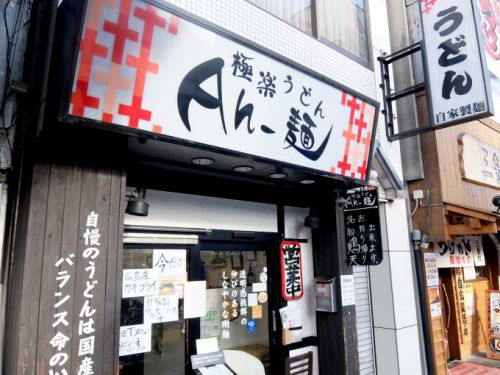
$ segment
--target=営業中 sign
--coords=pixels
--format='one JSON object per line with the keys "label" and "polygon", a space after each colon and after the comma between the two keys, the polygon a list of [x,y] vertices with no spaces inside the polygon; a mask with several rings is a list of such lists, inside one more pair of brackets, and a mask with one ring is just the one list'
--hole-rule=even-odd
{"label": "\u55b6\u696d\u4e2d sign", "polygon": [[282,274],[281,280],[282,284],[282,297],[287,301],[298,300],[302,298],[304,292],[303,289],[302,264],[301,251],[301,244],[297,241],[282,241],[280,247],[281,272]]}
{"label": "\u55b6\u696d\u4e2d sign", "polygon": [[347,251],[347,261],[348,265],[378,265],[382,260],[382,247],[380,231],[380,221],[378,205],[378,191],[375,187],[368,190],[356,190],[349,193],[345,196],[344,211],[344,216]]}
{"label": "\u55b6\u696d\u4e2d sign", "polygon": [[491,116],[493,110],[489,74],[487,70],[482,37],[479,28],[479,13],[474,0],[420,0],[420,5],[426,67],[429,103],[430,105],[431,125],[439,127],[469,121],[476,118]]}
{"label": "\u55b6\u696d\u4e2d sign", "polygon": [[94,0],[89,0],[82,32],[67,114],[76,117],[154,133],[169,136],[168,140],[179,140],[185,145],[196,143],[241,154],[256,156],[279,164],[284,163],[328,174],[335,174],[351,179],[366,180],[378,109],[375,102],[335,85],[324,78],[319,78],[292,64],[213,30],[184,15],[180,16],[143,0],[110,3]]}

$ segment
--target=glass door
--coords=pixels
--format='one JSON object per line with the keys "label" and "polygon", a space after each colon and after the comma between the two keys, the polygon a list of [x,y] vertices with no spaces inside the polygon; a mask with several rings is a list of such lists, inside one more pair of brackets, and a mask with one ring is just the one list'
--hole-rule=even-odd
{"label": "glass door", "polygon": [[120,375],[185,375],[188,362],[186,339],[188,329],[183,318],[183,284],[188,278],[189,256],[191,249],[170,246],[166,248],[130,248],[124,250],[123,263],[123,279],[121,304],[120,339]]}
{"label": "glass door", "polygon": [[[227,231],[212,231],[208,234],[199,236],[198,245],[126,245],[123,256],[121,314],[119,351],[120,355],[119,375],[192,375],[190,356],[198,353],[197,343],[201,347],[205,338],[216,343],[218,348],[224,351],[227,363],[237,367],[239,363],[253,363],[268,375],[274,373],[277,344],[274,316],[277,302],[275,291],[280,287],[272,284],[278,268],[279,242],[276,234],[254,233],[242,235]],[[184,319],[184,284],[191,281],[206,281],[206,306],[205,315],[197,318]]]}

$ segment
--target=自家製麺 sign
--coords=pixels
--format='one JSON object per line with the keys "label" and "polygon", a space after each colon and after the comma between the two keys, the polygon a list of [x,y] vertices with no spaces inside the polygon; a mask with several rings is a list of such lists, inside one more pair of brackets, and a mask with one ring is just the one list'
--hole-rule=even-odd
{"label": "\u81ea\u5bb6\u88fd\u9eba sign", "polygon": [[110,4],[95,0],[88,0],[69,104],[65,111],[66,115],[120,126],[164,135],[184,144],[196,143],[238,154],[250,155],[277,164],[291,165],[323,174],[336,174],[350,179],[363,180],[367,178],[378,108],[375,102],[307,73],[303,69],[228,37],[184,16],[179,16],[142,0],[134,0]]}

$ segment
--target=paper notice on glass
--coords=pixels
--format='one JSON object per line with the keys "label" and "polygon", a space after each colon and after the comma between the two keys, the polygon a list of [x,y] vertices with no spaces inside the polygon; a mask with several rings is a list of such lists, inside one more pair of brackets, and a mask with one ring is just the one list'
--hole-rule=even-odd
{"label": "paper notice on glass", "polygon": [[151,350],[151,324],[142,324],[140,325],[136,325],[126,326],[120,327],[119,350],[119,356],[123,356],[141,353],[150,352]]}
{"label": "paper notice on glass", "polygon": [[257,293],[250,293],[248,294],[247,295],[247,300],[248,298],[247,304],[249,307],[256,306],[258,303],[258,299],[257,301],[258,295]]}
{"label": "paper notice on glass", "polygon": [[355,305],[355,297],[354,280],[354,276],[352,275],[342,275],[341,278],[341,292],[342,306],[346,306]]}
{"label": "paper notice on glass", "polygon": [[252,319],[261,319],[263,315],[263,310],[262,305],[252,306]]}
{"label": "paper notice on glass", "polygon": [[181,275],[186,273],[186,250],[171,250],[165,249],[159,250],[155,249],[153,252],[153,268],[158,270],[159,275]]}
{"label": "paper notice on glass", "polygon": [[187,274],[185,271],[183,274],[175,275],[159,275],[159,295],[174,295],[178,296],[178,298],[182,299],[184,294],[184,284],[187,280]]}
{"label": "paper notice on glass", "polygon": [[463,267],[463,270],[464,280],[475,280],[476,278],[476,273],[475,268],[472,264],[472,266],[467,266]]}
{"label": "paper notice on glass", "polygon": [[206,315],[206,281],[192,281],[190,282],[186,282],[184,286],[184,319],[194,318],[198,318],[202,317]]}
{"label": "paper notice on glass", "polygon": [[176,295],[168,296],[148,296],[144,297],[144,305],[143,309],[144,313],[144,323],[150,324],[166,322],[175,321],[179,320],[179,300]]}
{"label": "paper notice on glass", "polygon": [[157,272],[153,269],[123,269],[122,292],[122,298],[139,297],[155,295],[159,295],[159,285]]}
{"label": "paper notice on glass", "polygon": [[263,283],[253,283],[252,286],[252,291],[255,292],[266,292],[267,290],[267,283],[261,282]]}
{"label": "paper notice on glass", "polygon": [[218,338],[216,337],[209,337],[211,338],[198,339],[196,340],[196,344],[197,354],[203,354],[208,353],[217,352],[221,349],[219,349]]}
{"label": "paper notice on glass", "polygon": [[437,254],[433,252],[431,253],[423,253],[424,259],[424,264],[425,268],[426,280],[427,287],[433,287],[439,285],[439,280],[437,264]]}

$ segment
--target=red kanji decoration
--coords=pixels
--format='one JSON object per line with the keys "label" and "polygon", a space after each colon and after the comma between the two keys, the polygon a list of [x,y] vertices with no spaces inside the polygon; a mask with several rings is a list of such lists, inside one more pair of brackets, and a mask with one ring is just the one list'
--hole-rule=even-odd
{"label": "red kanji decoration", "polygon": [[152,6],[148,5],[146,9],[136,7],[134,11],[134,16],[144,21],[144,29],[142,35],[140,53],[138,57],[127,55],[126,63],[130,66],[135,67],[137,71],[136,76],[133,99],[131,105],[120,104],[118,112],[129,117],[129,127],[137,128],[140,120],[151,121],[151,112],[142,108],[142,100],[145,87],[146,77],[148,73],[158,73],[158,65],[150,61],[150,51],[155,27],[166,28],[166,19],[157,15],[156,9]]}
{"label": "red kanji decoration", "polygon": [[119,106],[119,114],[121,114],[129,117],[129,126],[133,128],[138,128],[139,122],[141,120],[151,121],[151,111],[146,110],[142,108],[142,97],[134,96],[131,105],[127,105],[121,104]]}
{"label": "red kanji decoration", "polygon": [[177,34],[179,27],[179,17],[175,16],[176,15],[171,15],[170,19],[169,28],[169,33],[174,34],[174,35]]}
{"label": "red kanji decoration", "polygon": [[361,138],[363,130],[367,128],[368,125],[364,120],[365,111],[366,103],[363,102],[361,106],[361,110],[359,118],[355,119],[354,124],[359,127],[358,128],[356,142],[361,142]]}
{"label": "red kanji decoration", "polygon": [[103,30],[107,32],[115,35],[115,37],[111,61],[118,64],[122,63],[123,56],[126,40],[137,42],[139,34],[138,32],[129,28],[128,25],[130,16],[131,0],[122,0],[117,23],[113,23],[109,21],[104,22]]}
{"label": "red kanji decoration", "polygon": [[101,45],[97,44],[97,31],[92,29],[87,29],[84,38],[80,42],[80,55],[81,53],[76,89],[71,98],[71,102],[73,105],[72,113],[79,116],[83,116],[85,107],[98,108],[99,104],[99,98],[93,97],[88,95],[88,84],[89,84],[93,58],[96,56],[106,58],[108,53],[108,49]]}
{"label": "red kanji decoration", "polygon": [[337,169],[338,167],[341,171],[340,172],[341,175],[346,175],[346,172],[351,170],[351,165],[352,164],[348,163],[349,154],[345,154],[342,162],[338,162],[337,165]]}

